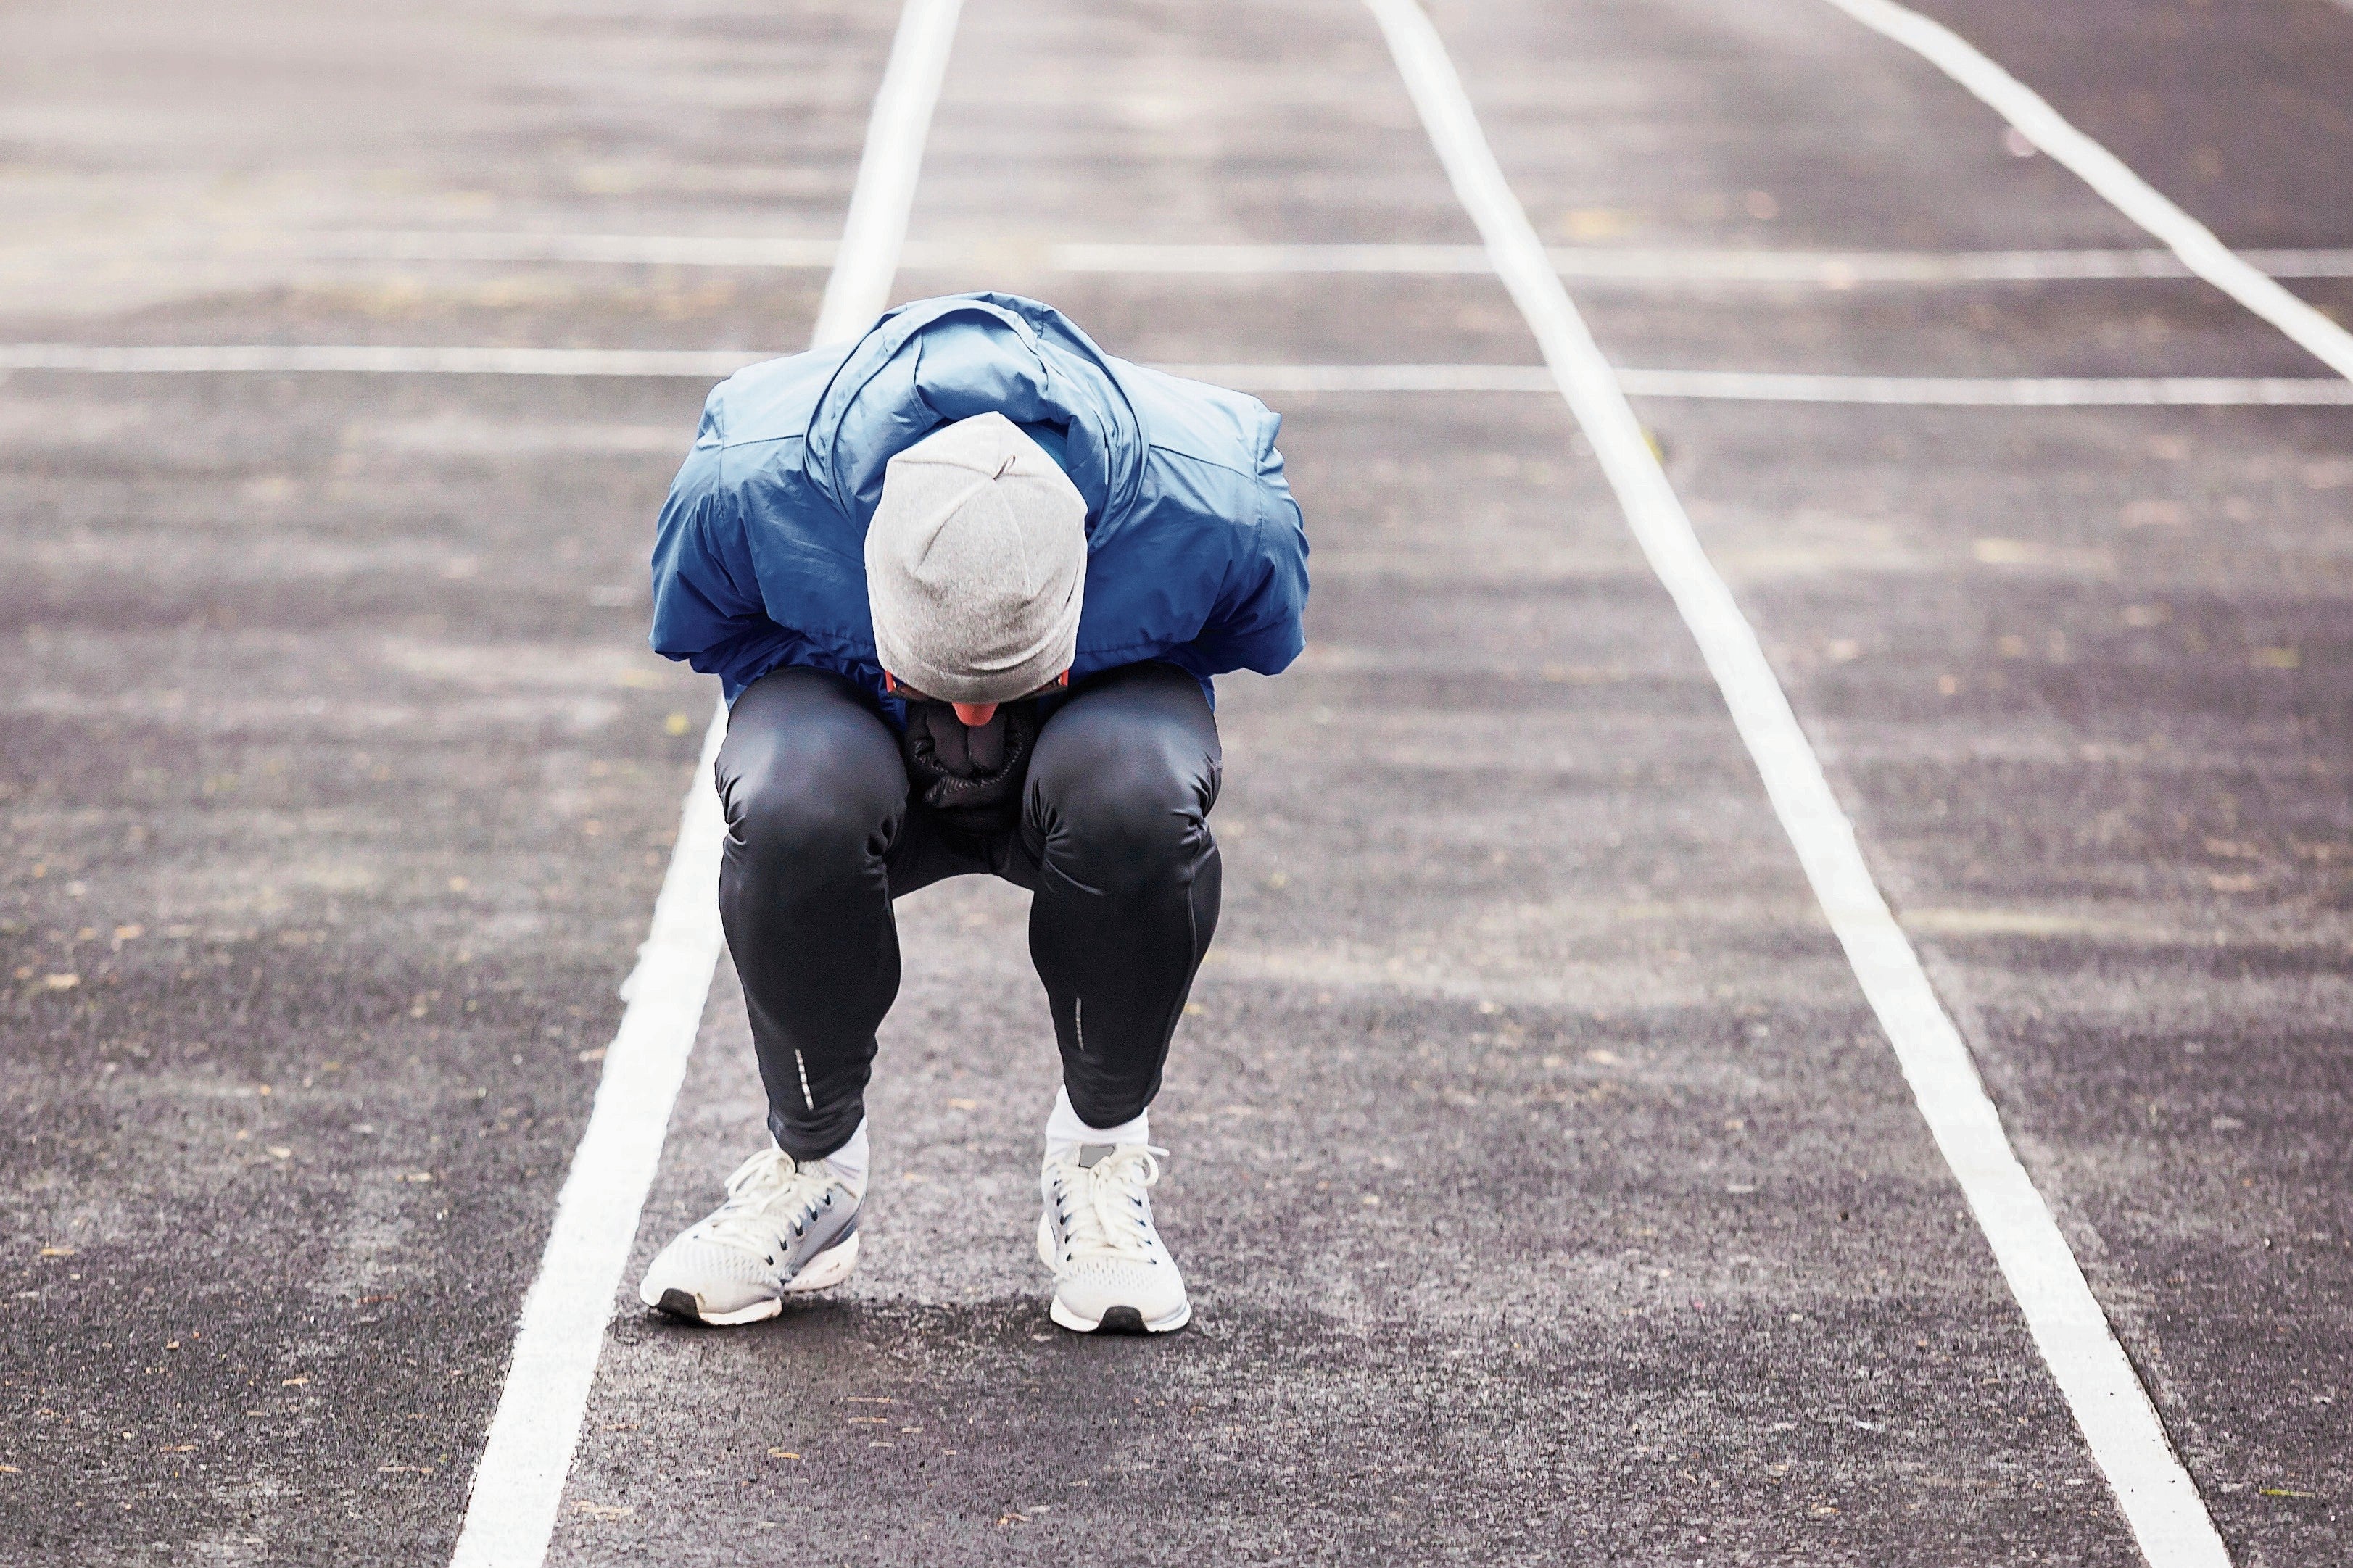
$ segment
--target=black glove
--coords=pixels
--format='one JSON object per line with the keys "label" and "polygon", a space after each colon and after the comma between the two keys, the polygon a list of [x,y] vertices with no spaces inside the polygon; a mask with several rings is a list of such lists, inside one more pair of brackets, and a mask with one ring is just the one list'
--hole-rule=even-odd
{"label": "black glove", "polygon": [[951,824],[969,833],[1007,832],[1018,824],[1027,769],[1039,728],[1035,700],[1001,703],[987,725],[965,726],[950,704],[909,700],[902,750],[917,801],[946,816]]}

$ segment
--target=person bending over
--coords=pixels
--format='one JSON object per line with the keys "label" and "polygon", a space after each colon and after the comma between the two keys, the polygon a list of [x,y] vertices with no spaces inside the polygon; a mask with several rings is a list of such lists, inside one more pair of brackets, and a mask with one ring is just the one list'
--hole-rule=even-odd
{"label": "person bending over", "polygon": [[648,1306],[704,1324],[738,1324],[776,1315],[785,1297],[839,1284],[854,1267],[870,1153],[862,1093],[902,968],[892,900],[945,877],[989,872],[1032,891],[1029,938],[1061,1056],[1063,1086],[1046,1121],[1038,1251],[1054,1278],[1051,1317],[1066,1329],[1177,1330],[1191,1315],[1180,1274],[1155,1230],[1148,1194],[1159,1173],[1146,1111],[1219,910],[1219,856],[1208,825],[1222,769],[1210,678],[1238,668],[1280,673],[1302,650],[1307,540],[1274,443],[1280,417],[1250,398],[1111,358],[1054,309],[1016,296],[975,294],[916,302],[885,314],[858,342],[748,367],[716,389],[659,519],[651,646],[721,679],[731,708],[715,772],[727,828],[718,897],[765,1090],[772,1143],[733,1171],[722,1205],[659,1254],[639,1288]]}

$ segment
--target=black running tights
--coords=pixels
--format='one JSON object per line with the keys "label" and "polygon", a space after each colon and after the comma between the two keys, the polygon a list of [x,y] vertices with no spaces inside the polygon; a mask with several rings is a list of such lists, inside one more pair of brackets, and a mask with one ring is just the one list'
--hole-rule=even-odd
{"label": "black running tights", "polygon": [[1218,794],[1222,760],[1214,721],[1198,681],[1173,666],[1146,664],[1113,670],[1081,685],[1044,722],[1034,749],[1017,820],[1001,832],[973,834],[913,799],[897,734],[855,686],[828,672],[792,668],[759,679],[735,701],[715,772],[727,828],[720,888],[722,917],[746,1000],[774,1135],[788,1154],[815,1159],[840,1146],[859,1125],[880,1024],[898,992],[902,962],[891,900],[950,875],[991,872],[1032,890],[1029,945],[1047,994],[1071,1103],[1090,1125],[1111,1126],[1136,1117],[1156,1094],[1168,1046],[1218,919],[1220,859],[1206,821]]}

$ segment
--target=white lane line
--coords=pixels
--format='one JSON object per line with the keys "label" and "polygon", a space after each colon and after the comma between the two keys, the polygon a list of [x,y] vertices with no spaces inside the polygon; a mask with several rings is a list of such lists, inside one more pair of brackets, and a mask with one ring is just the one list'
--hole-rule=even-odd
{"label": "white lane line", "polygon": [[[1866,284],[2017,282],[2189,278],[2194,274],[2175,253],[2153,249],[2008,250],[1963,252],[1807,251],[1617,247],[1552,247],[1544,254],[1561,276],[1579,279],[1635,282],[1801,283],[1840,288]],[[1489,274],[1494,268],[1483,247],[1428,244],[1156,245],[1064,243],[1044,247],[1044,261],[1050,269],[1071,272],[1259,274],[1313,273]],[[2328,278],[2353,277],[2353,249],[2249,252],[2275,275]]]}
{"label": "white lane line", "polygon": [[1705,553],[1630,408],[1494,158],[1440,36],[1414,0],[1368,0],[1452,184],[1494,256],[1497,269],[1529,322],[1569,406],[1594,447],[1641,545],[1698,643],[1827,917],[1887,1035],[1924,1118],[1978,1219],[2030,1329],[2147,1561],[2158,1568],[2224,1568],[2229,1559],[2201,1500],[2041,1194],[2017,1158],[1965,1045],[1872,877],[1852,829],[1751,626]]}
{"label": "white lane line", "polygon": [[[1554,247],[1547,254],[1565,278],[1602,280],[1643,279],[1740,282],[1810,282],[1835,288],[1860,284],[2022,282],[2187,278],[2192,274],[2170,251],[2147,249],[2002,250],[1961,252],[1808,251],[1586,248],[1575,250]],[[2276,277],[2353,278],[2353,250],[2306,249],[2244,253]]]}
{"label": "white lane line", "polygon": [[[2353,384],[2324,377],[2278,378],[2183,377],[2152,378],[1911,377],[1824,374],[1622,368],[1614,371],[1620,389],[1630,395],[1705,400],[1934,406],[2194,406],[2211,405],[2353,406]],[[1556,374],[1546,366],[1463,363],[1365,365],[1218,363],[1157,365],[1171,374],[1252,392],[1510,392],[1556,394]]]}
{"label": "white lane line", "polygon": [[1951,29],[1891,0],[1825,0],[1859,22],[1915,52],[2002,116],[2033,145],[2069,169],[2119,211],[2169,248],[2186,267],[2268,321],[2341,375],[2353,379],[2353,335],[2225,246],[2213,233],[2148,184],[2094,140],[2076,129],[2042,98]]}
{"label": "white lane line", "polygon": [[1411,393],[1483,392],[1552,393],[1553,382],[1545,366],[1472,363],[1338,364],[1163,363],[1152,367],[1180,377],[1254,393]]}
{"label": "white lane line", "polygon": [[334,259],[435,261],[559,262],[818,270],[831,268],[840,247],[837,237],[681,236],[447,231],[348,231],[301,241],[298,247],[305,256]]}
{"label": "white lane line", "polygon": [[892,278],[899,267],[924,145],[946,68],[960,10],[960,0],[907,0],[874,104],[839,247],[812,333],[813,346],[847,341],[866,328],[888,305]]}
{"label": "white lane line", "polygon": [[[1630,395],[1709,400],[1898,405],[2014,406],[2353,406],[2353,383],[2324,377],[1957,377],[1626,368],[1616,371],[1620,388]],[[0,344],[0,374],[12,370],[51,370],[82,374],[293,373],[478,374],[716,380],[774,354],[761,352],[301,345],[160,346]],[[1556,392],[1555,374],[1546,366],[1470,363],[1371,364],[1190,363],[1155,366],[1175,374],[1253,392],[1335,393]]]}
{"label": "white lane line", "polygon": [[1616,373],[1620,388],[1630,395],[1711,400],[1900,405],[2001,406],[2205,406],[2221,405],[2353,406],[2353,383],[2325,377],[2263,378],[2221,377],[2087,378],[1894,376],[1628,368]]}
{"label": "white lane line", "polygon": [[491,1425],[452,1561],[454,1568],[539,1568],[552,1533],[618,1282],[655,1169],[723,942],[713,892],[723,826],[711,775],[724,724],[713,720],[686,795],[676,844],[638,962],[623,988],[628,1004],[607,1056],[589,1121],[573,1157],[537,1274],[523,1300],[511,1365]]}
{"label": "white lane line", "polygon": [[776,354],[758,351],[649,350],[454,346],[357,345],[99,345],[58,343],[0,343],[0,371],[50,370],[98,374],[265,373],[314,373],[723,378],[745,365]]}
{"label": "white lane line", "polygon": [[[638,963],[623,989],[628,1005],[606,1061],[593,1109],[562,1188],[540,1269],[522,1302],[513,1356],[477,1470],[451,1568],[540,1568],[546,1554],[613,1307],[724,942],[715,899],[724,824],[710,774],[726,728],[724,705],[715,711],[682,809],[678,837]],[[888,292],[957,14],[958,0],[907,0],[880,87],[839,252],[813,338],[818,343],[847,336],[851,310],[878,311]]]}
{"label": "white lane line", "polygon": [[1489,273],[1493,267],[1482,246],[1454,244],[1181,244],[1063,242],[1049,246],[1043,254],[1048,266],[1056,270],[1079,273],[1220,274],[1357,273],[1451,275]]}
{"label": "white lane line", "polygon": [[[2161,249],[1998,250],[1950,252],[1613,247],[1553,247],[1546,253],[1565,278],[1604,281],[1856,285],[2185,279],[2195,276],[2175,253]],[[1193,244],[1037,242],[1015,237],[979,237],[968,241],[909,240],[902,250],[902,269],[965,269],[1013,260],[1068,273],[1259,275],[1313,274],[1484,275],[1493,268],[1483,246],[1446,244]],[[786,269],[829,268],[839,248],[837,240],[779,237],[655,236],[410,231],[353,231],[292,242],[303,257],[356,260],[549,262]],[[2240,255],[2274,278],[2353,279],[2353,248],[2248,250]],[[276,241],[232,247],[241,254],[268,247]]]}

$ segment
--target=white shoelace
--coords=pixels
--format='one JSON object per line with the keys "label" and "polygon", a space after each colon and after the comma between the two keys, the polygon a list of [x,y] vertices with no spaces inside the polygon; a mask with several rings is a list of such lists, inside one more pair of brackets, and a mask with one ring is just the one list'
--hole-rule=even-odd
{"label": "white shoelace", "polygon": [[1143,1193],[1157,1182],[1163,1148],[1139,1145],[1123,1149],[1089,1167],[1062,1164],[1060,1186],[1064,1204],[1065,1246],[1072,1262],[1107,1257],[1150,1262],[1154,1255],[1153,1236]]}
{"label": "white shoelace", "polygon": [[[832,1178],[821,1161],[800,1165],[780,1150],[772,1148],[748,1157],[726,1180],[727,1200],[698,1227],[708,1239],[765,1254],[776,1245],[780,1224],[797,1236],[818,1213]],[[797,1199],[787,1218],[779,1213],[779,1199]]]}

